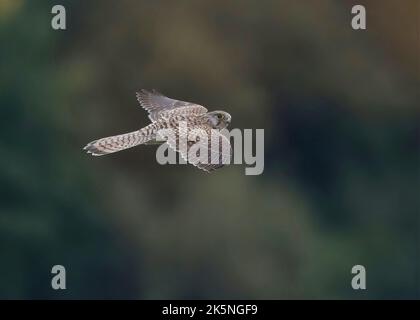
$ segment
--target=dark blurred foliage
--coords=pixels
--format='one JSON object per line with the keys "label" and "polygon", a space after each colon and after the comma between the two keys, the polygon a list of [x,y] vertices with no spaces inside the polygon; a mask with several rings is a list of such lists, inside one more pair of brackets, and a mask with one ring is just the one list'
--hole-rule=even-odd
{"label": "dark blurred foliage", "polygon": [[[417,1],[357,1],[368,6],[368,31],[356,32],[350,26],[352,1],[317,0],[213,1],[44,1],[0,0],[0,151],[0,298],[254,298],[258,299],[323,298],[419,298],[419,134],[418,63],[419,50]],[[159,166],[155,160],[155,147],[144,146],[106,157],[91,158],[80,150],[90,140],[139,128],[149,122],[144,111],[138,107],[134,92],[141,88],[155,88],[169,96],[206,105],[211,109],[224,109],[233,115],[233,128],[265,128],[265,170],[262,176],[244,176],[244,165],[231,166],[209,175],[189,166]],[[62,263],[67,269],[67,291],[55,291],[50,288],[51,266]],[[52,4],[65,4],[67,11],[67,31],[53,31],[50,25]],[[367,291],[355,291],[350,287],[352,265],[361,264],[367,268]]]}

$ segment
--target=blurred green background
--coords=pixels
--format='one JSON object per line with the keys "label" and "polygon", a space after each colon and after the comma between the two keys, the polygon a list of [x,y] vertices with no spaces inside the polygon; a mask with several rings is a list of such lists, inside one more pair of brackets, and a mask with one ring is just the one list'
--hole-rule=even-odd
{"label": "blurred green background", "polygon": [[[0,0],[0,299],[124,298],[135,299],[231,298],[244,299],[419,298],[419,105],[419,1],[248,0],[176,1],[44,1]],[[190,166],[162,166],[156,163],[154,146],[142,146],[102,158],[89,157],[80,149],[91,140],[140,128],[148,123],[147,114],[136,104],[135,91],[141,88],[156,89],[169,96],[228,111],[233,117],[232,128],[265,128],[265,172],[259,176],[244,176],[244,165],[229,166],[209,175]],[[350,26],[352,5],[365,4],[368,12],[367,31],[354,31]],[[67,267],[67,291],[51,290],[51,267],[57,263]],[[67,31],[54,31],[51,27],[51,7],[61,3],[67,8]],[[351,287],[351,268],[358,263],[367,268],[367,291],[354,291]]]}

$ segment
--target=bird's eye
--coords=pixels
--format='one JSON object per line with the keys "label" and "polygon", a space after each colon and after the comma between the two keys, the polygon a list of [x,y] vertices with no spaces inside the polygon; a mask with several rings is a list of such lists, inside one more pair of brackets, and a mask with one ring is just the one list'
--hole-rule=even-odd
{"label": "bird's eye", "polygon": [[217,117],[218,119],[222,119],[222,115],[220,114],[218,114]]}

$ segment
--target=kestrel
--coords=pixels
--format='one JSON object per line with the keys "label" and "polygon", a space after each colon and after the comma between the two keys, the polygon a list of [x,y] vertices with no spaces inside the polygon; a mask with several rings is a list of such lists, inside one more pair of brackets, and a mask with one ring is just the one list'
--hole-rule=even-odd
{"label": "kestrel", "polygon": [[[171,129],[175,134],[171,136],[167,136],[163,143],[167,143],[170,148],[180,153],[183,159],[197,167],[205,171],[210,172],[221,167],[230,162],[232,152],[229,139],[218,131],[227,128],[231,121],[231,116],[227,112],[221,111],[214,111],[210,112],[203,106],[193,103],[172,99],[165,96],[154,90],[148,91],[143,89],[136,93],[137,99],[140,104],[149,114],[150,124],[145,127],[133,132],[107,137],[97,140],[91,142],[84,147],[87,152],[95,156],[101,156],[134,147],[141,144],[154,144],[158,142],[157,136],[160,130],[167,129]],[[200,158],[198,153],[193,158],[189,152],[201,148],[207,151],[207,159]],[[181,136],[185,137],[186,144],[185,148],[180,146]],[[188,133],[194,132],[194,136],[192,140]],[[215,138],[217,143],[213,143]],[[191,148],[195,145],[195,149]]]}

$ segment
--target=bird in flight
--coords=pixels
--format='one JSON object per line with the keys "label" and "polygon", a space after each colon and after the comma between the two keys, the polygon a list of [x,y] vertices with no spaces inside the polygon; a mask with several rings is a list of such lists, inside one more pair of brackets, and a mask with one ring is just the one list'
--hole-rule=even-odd
{"label": "bird in flight", "polygon": [[[103,138],[88,143],[83,149],[94,156],[100,156],[113,153],[143,144],[155,144],[162,140],[158,136],[160,130],[173,130],[174,134],[166,136],[164,142],[173,150],[179,152],[184,160],[205,171],[210,172],[222,167],[230,162],[232,151],[229,139],[218,130],[227,128],[231,121],[231,117],[229,113],[222,111],[214,111],[210,112],[203,106],[193,103],[171,99],[154,90],[149,91],[143,89],[136,93],[137,99],[140,104],[149,114],[150,124],[143,128],[132,132]],[[203,157],[196,155],[192,157],[189,151],[194,147],[194,150],[206,150],[207,154],[203,152]],[[181,136],[186,138],[185,148],[180,145]],[[194,130],[194,135],[193,139],[187,134]],[[213,143],[215,138],[218,143]]]}

